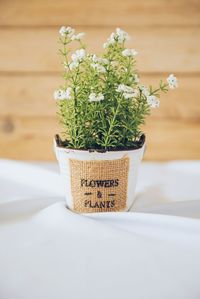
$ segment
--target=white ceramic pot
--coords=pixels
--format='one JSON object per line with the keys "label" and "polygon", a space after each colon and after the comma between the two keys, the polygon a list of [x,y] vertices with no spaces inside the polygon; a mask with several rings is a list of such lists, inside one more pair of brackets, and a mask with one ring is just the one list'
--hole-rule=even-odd
{"label": "white ceramic pot", "polygon": [[103,153],[95,151],[91,152],[84,150],[69,149],[58,146],[54,140],[54,149],[59,165],[65,188],[67,208],[77,212],[99,212],[128,211],[134,203],[134,196],[139,166],[143,156],[145,144],[139,149],[118,151],[108,151]]}

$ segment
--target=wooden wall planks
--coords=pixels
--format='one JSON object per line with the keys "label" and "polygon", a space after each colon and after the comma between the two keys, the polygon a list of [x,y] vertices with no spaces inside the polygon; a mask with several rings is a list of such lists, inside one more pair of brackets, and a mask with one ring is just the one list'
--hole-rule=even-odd
{"label": "wooden wall planks", "polygon": [[72,0],[59,0],[55,1],[47,0],[1,0],[0,5],[0,147],[0,157],[12,158],[16,159],[45,160],[53,159],[52,140],[54,133],[60,130],[55,118],[56,107],[52,97],[53,90],[62,82],[60,75],[61,68],[59,58],[56,54],[58,33],[59,26],[67,23],[73,26],[78,30],[87,32],[86,40],[89,44],[89,52],[101,51],[101,45],[116,26],[121,26],[133,36],[129,46],[138,49],[138,68],[141,72],[141,79],[143,83],[156,83],[160,77],[165,79],[169,72],[174,72],[179,76],[180,88],[162,97],[161,109],[153,111],[144,129],[147,134],[148,145],[146,155],[146,160],[195,159],[200,159],[200,35],[200,2],[196,0],[142,0],[138,1],[132,0]]}
{"label": "wooden wall planks", "polygon": [[167,26],[178,25],[200,25],[199,15],[200,3],[198,0],[142,0],[138,1],[134,0],[80,0],[56,0],[34,0],[30,1],[24,0],[1,0],[0,5],[0,25],[6,25],[19,26],[23,25],[30,26],[59,26],[66,23],[73,25],[100,26],[146,26],[163,25]]}
{"label": "wooden wall planks", "polygon": [[[199,72],[200,68],[200,41],[200,27],[184,28],[173,28],[169,27],[151,28],[144,28],[124,27],[133,38],[128,45],[137,49],[139,53],[138,58],[138,69],[143,72]],[[37,29],[33,28],[28,28],[24,29],[18,28],[15,29],[5,28],[0,29],[1,42],[0,47],[0,59],[1,71],[18,72],[24,71],[29,72],[53,72],[61,70],[59,56],[57,55],[58,49],[58,28],[53,29],[49,29],[37,27]],[[115,27],[105,27],[87,28],[83,27],[76,27],[78,31],[86,31],[86,36],[85,40],[88,44],[89,51],[94,52],[101,52],[103,43]]]}
{"label": "wooden wall planks", "polygon": [[[55,101],[53,99],[53,92],[59,85],[62,81],[59,73],[55,74],[36,74],[32,73],[30,74],[8,74],[0,76],[1,95],[0,108],[0,116],[8,115],[13,116],[30,116],[34,117],[49,116],[55,115],[56,109]],[[163,94],[161,100],[161,104],[159,109],[152,110],[153,117],[160,118],[175,118],[198,119],[200,115],[199,95],[200,93],[200,78],[195,75],[189,76],[187,75],[183,77],[182,76],[179,88],[174,91],[170,91],[167,95]],[[146,83],[157,85],[161,76],[164,80],[167,76],[166,72],[162,74],[141,74],[141,83],[148,84]],[[12,88],[9,88],[8,83],[12,85]]]}
{"label": "wooden wall planks", "polygon": [[[49,160],[54,158],[52,146],[54,133],[59,132],[59,127],[55,118],[56,117],[14,117],[8,116],[6,117],[1,117],[0,124],[1,129],[0,134],[0,139],[1,157],[11,157],[15,159],[23,159],[25,157],[31,160]],[[200,145],[199,139],[195,137],[199,134],[199,122],[194,120],[176,119],[159,119],[149,118],[145,127],[144,126],[144,131],[147,135],[147,150],[145,156],[145,160],[165,160],[169,157],[172,159],[193,159],[199,159]]]}

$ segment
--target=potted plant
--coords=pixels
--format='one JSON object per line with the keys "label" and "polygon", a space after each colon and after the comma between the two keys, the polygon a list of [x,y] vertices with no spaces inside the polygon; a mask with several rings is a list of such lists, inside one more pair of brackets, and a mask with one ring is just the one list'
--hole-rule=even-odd
{"label": "potted plant", "polygon": [[[126,211],[133,205],[138,168],[143,155],[145,146],[145,136],[141,131],[141,125],[145,123],[145,118],[150,114],[151,108],[159,108],[159,97],[161,92],[167,93],[168,89],[177,87],[177,79],[172,74],[168,77],[166,82],[160,81],[159,86],[155,88],[142,85],[135,67],[137,50],[124,47],[129,37],[126,32],[118,28],[111,35],[103,46],[105,52],[100,56],[88,53],[82,40],[84,33],[75,33],[74,28],[62,26],[60,30],[60,36],[59,41],[61,46],[59,51],[63,59],[64,73],[64,84],[54,92],[54,97],[57,103],[58,115],[62,128],[62,137],[55,135],[55,152],[65,184],[67,207],[77,212],[93,212]],[[76,41],[77,45],[75,52],[71,53],[69,46]]]}

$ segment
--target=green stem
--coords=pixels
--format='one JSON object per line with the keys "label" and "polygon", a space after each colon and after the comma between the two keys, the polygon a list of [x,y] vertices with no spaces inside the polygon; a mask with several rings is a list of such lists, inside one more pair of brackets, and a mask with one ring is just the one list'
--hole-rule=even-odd
{"label": "green stem", "polygon": [[107,146],[109,141],[110,135],[112,131],[116,117],[118,113],[122,99],[121,97],[120,99],[117,106],[116,110],[111,121],[110,126],[105,140],[105,144],[104,142],[105,149],[107,149]]}

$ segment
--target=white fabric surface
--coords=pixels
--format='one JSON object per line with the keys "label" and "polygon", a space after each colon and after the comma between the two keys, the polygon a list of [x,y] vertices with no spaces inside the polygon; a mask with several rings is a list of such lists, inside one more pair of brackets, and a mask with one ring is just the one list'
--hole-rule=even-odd
{"label": "white fabric surface", "polygon": [[189,162],[185,161],[166,163],[143,163],[139,174],[136,199],[131,213],[108,213],[84,215],[75,214],[65,208],[63,188],[56,164],[44,163],[29,163],[5,160],[0,160],[0,299],[91,299],[130,299],[200,299],[200,293],[200,161]]}

